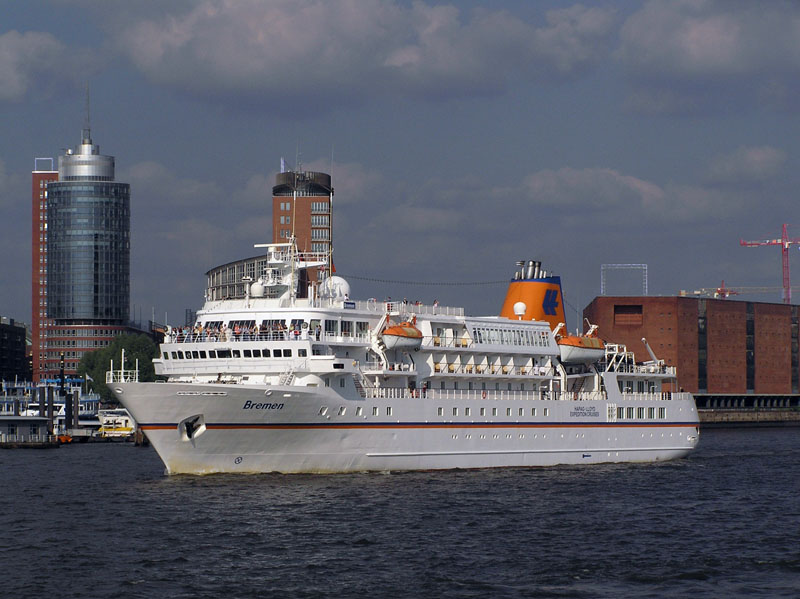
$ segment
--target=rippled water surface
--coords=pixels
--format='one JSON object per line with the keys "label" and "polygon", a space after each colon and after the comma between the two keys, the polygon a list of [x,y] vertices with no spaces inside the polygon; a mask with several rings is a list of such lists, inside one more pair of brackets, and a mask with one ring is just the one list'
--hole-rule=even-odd
{"label": "rippled water surface", "polygon": [[0,596],[17,597],[258,597],[796,597],[800,596],[800,428],[702,431],[700,448],[687,459],[660,464],[347,475],[166,476],[155,451],[126,444],[75,445],[52,450],[0,450],[0,561],[3,573]]}

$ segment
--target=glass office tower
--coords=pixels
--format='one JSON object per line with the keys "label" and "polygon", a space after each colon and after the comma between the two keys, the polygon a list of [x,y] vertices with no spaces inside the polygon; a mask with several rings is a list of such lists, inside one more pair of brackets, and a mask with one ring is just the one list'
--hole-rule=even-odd
{"label": "glass office tower", "polygon": [[[90,131],[87,127],[82,134],[81,144],[58,158],[58,181],[47,185],[47,315],[56,322],[48,345],[48,361],[56,360],[57,354],[67,348],[67,371],[75,367],[83,352],[105,345],[129,323],[130,271],[130,184],[115,182],[115,158],[100,154],[99,145],[93,144]],[[85,341],[74,337],[89,337]]]}
{"label": "glass office tower", "polygon": [[81,145],[59,157],[59,180],[48,185],[48,317],[58,320],[90,320],[100,324],[126,324],[129,318],[130,272],[130,184],[115,182],[115,157],[100,155],[99,146],[92,144],[89,129],[84,129]]}

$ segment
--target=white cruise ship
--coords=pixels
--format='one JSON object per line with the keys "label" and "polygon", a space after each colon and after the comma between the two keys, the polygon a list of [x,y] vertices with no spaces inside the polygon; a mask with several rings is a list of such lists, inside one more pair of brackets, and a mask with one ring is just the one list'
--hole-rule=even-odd
{"label": "white cruise ship", "polygon": [[698,415],[692,394],[676,391],[676,371],[655,358],[641,364],[622,346],[602,341],[592,328],[586,335],[565,335],[560,279],[541,270],[539,262],[519,263],[499,316],[468,317],[461,308],[392,301],[351,301],[347,281],[330,273],[327,255],[301,252],[292,243],[259,245],[266,254],[215,268],[208,273],[206,300],[194,327],[169,332],[154,363],[165,382],[139,382],[137,369],[111,367],[106,383],[144,431],[170,473],[259,472],[301,473],[538,466],[669,460],[687,455],[699,441]]}

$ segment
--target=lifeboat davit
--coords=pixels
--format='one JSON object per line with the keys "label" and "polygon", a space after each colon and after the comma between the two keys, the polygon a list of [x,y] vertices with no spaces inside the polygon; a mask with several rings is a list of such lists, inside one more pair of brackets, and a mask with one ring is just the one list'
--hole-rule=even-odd
{"label": "lifeboat davit", "polygon": [[384,343],[389,350],[397,349],[408,350],[415,350],[421,347],[423,334],[415,325],[413,322],[402,322],[398,324],[391,325],[383,330],[382,337]]}

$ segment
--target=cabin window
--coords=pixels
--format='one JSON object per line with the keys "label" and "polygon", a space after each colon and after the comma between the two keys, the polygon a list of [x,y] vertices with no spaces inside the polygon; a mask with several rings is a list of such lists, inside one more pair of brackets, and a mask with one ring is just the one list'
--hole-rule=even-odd
{"label": "cabin window", "polygon": [[306,357],[307,355],[307,349],[303,348],[299,348],[301,349],[298,349],[298,357]]}
{"label": "cabin window", "polygon": [[392,414],[392,408],[391,406],[387,406],[386,410],[386,414],[387,416],[391,416]]}
{"label": "cabin window", "polygon": [[[191,355],[192,359],[199,359],[199,352],[196,350],[192,350]],[[187,358],[188,356],[188,351],[187,353]]]}
{"label": "cabin window", "polygon": [[637,381],[637,392],[640,393],[644,393],[646,388],[646,382],[644,381]]}
{"label": "cabin window", "polygon": [[628,407],[626,410],[626,415],[627,419],[633,419],[634,417],[634,408],[632,407]]}
{"label": "cabin window", "polygon": [[549,416],[549,408],[544,408],[543,410],[543,414],[545,417]]}
{"label": "cabin window", "polygon": [[443,409],[442,407],[438,407],[437,410],[437,415],[439,416],[443,416]]}
{"label": "cabin window", "polygon": [[536,408],[534,407],[532,408],[531,409],[531,416],[534,417],[536,416]]}
{"label": "cabin window", "polygon": [[372,410],[372,414],[373,416],[377,416],[379,414],[379,410],[377,406],[373,406]]}
{"label": "cabin window", "polygon": [[283,356],[286,357],[292,357],[292,350],[290,349],[284,349],[283,352]]}
{"label": "cabin window", "polygon": [[625,415],[625,408],[621,407],[618,407],[617,410],[617,419],[624,419]]}
{"label": "cabin window", "polygon": [[648,410],[648,418],[653,419],[655,418],[655,408],[653,407],[649,407]]}
{"label": "cabin window", "polygon": [[518,411],[518,415],[520,416],[524,416],[524,408],[519,408]]}
{"label": "cabin window", "polygon": [[338,336],[338,321],[332,320],[325,320],[324,327],[325,332],[326,336]]}
{"label": "cabin window", "polygon": [[184,359],[184,355],[183,351],[178,351],[178,358],[180,359]]}
{"label": "cabin window", "polygon": [[202,359],[206,359],[206,351],[204,350],[200,350],[199,353],[199,358]]}
{"label": "cabin window", "polygon": [[666,417],[666,408],[664,407],[660,407],[659,410],[659,418],[661,419],[665,419]]}
{"label": "cabin window", "polygon": [[356,327],[355,331],[357,336],[367,336],[369,329],[369,323],[364,321],[356,321]]}
{"label": "cabin window", "polygon": [[268,349],[262,349],[262,357],[267,358],[271,357],[270,356],[270,350]]}
{"label": "cabin window", "polygon": [[511,410],[511,408],[507,408],[506,413],[507,416],[511,416],[512,415]]}
{"label": "cabin window", "polygon": [[309,334],[313,336],[316,340],[320,340],[321,321],[318,319],[311,319],[309,326]]}
{"label": "cabin window", "polygon": [[244,349],[243,352],[243,357],[248,358],[252,357],[252,353],[251,350],[247,349]]}
{"label": "cabin window", "polygon": [[495,408],[492,408],[492,416],[497,416],[498,414],[498,410],[495,406]]}
{"label": "cabin window", "polygon": [[234,350],[232,350],[232,357],[235,358],[240,358],[240,350],[236,349]]}
{"label": "cabin window", "polygon": [[326,406],[322,406],[319,411],[319,415],[323,415],[323,416],[327,414],[328,409]]}
{"label": "cabin window", "polygon": [[465,416],[469,416],[471,415],[471,411],[470,407],[466,407],[465,410]]}
{"label": "cabin window", "polygon": [[362,406],[358,406],[356,409],[356,416],[362,416],[363,414],[363,408]]}
{"label": "cabin window", "polygon": [[453,416],[458,416],[458,409],[457,407],[453,407],[452,409],[453,413]]}
{"label": "cabin window", "polygon": [[342,336],[352,336],[353,325],[352,321],[341,321],[341,332]]}
{"label": "cabin window", "polygon": [[440,383],[440,389],[444,390],[445,388],[445,383],[446,382],[442,381]]}
{"label": "cabin window", "polygon": [[216,350],[209,350],[208,353],[209,358],[213,359],[217,358],[217,354]]}
{"label": "cabin window", "polygon": [[480,416],[485,416],[486,414],[486,409],[485,407],[481,407],[480,410]]}
{"label": "cabin window", "polygon": [[644,419],[645,415],[645,409],[644,407],[641,407],[637,408],[637,418],[642,419]]}
{"label": "cabin window", "polygon": [[169,352],[163,352],[162,355],[162,359],[169,359]]}
{"label": "cabin window", "polygon": [[256,358],[260,358],[261,356],[261,350],[259,349],[253,349],[252,352],[252,357]]}
{"label": "cabin window", "polygon": [[345,415],[346,411],[346,407],[342,406],[340,406],[338,411],[338,415],[341,416]]}

